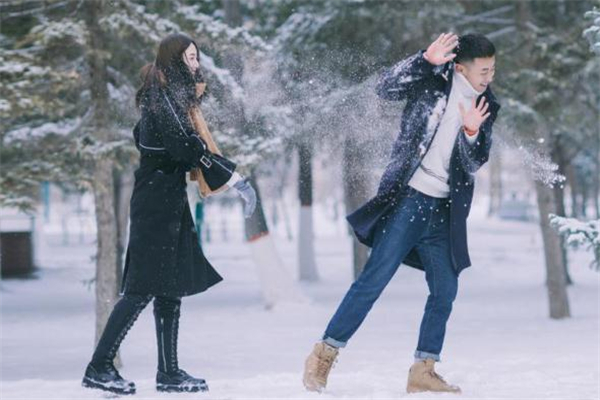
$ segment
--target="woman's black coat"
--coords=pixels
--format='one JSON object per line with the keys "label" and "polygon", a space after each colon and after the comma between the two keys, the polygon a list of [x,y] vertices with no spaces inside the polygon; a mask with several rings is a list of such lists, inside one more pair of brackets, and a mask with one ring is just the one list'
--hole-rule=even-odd
{"label": "woman's black coat", "polygon": [[144,294],[179,297],[195,294],[203,291],[219,282],[222,278],[206,259],[198,243],[197,234],[190,211],[186,191],[186,172],[193,168],[200,167],[210,188],[217,189],[229,180],[237,165],[232,162],[209,152],[204,142],[196,135],[186,114],[165,90],[159,89],[141,105],[141,118],[134,128],[134,138],[140,154],[140,166],[135,172],[135,183],[130,205],[130,234],[121,291],[126,294]]}

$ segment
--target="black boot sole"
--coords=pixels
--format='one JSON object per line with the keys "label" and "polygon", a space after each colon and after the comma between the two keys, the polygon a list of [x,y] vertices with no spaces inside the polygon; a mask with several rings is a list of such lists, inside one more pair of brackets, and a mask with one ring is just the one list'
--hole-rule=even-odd
{"label": "black boot sole", "polygon": [[185,386],[165,384],[157,384],[156,389],[159,392],[177,393],[190,392],[208,392],[209,390],[208,385],[204,384],[205,385],[191,386]]}
{"label": "black boot sole", "polygon": [[82,381],[82,386],[88,388],[99,389],[103,391],[121,395],[135,395],[136,391],[135,387],[131,387],[131,386],[127,389],[120,388],[112,386],[108,384],[96,381],[86,377],[84,377]]}

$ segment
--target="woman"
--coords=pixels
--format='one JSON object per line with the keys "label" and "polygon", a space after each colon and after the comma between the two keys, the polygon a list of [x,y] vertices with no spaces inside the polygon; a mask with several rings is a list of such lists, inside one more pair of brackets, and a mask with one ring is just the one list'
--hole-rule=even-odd
{"label": "woman", "polygon": [[161,41],[155,62],[142,69],[143,84],[136,96],[136,103],[141,111],[141,118],[134,129],[135,143],[141,155],[139,168],[135,172],[135,185],[131,200],[130,224],[130,236],[122,285],[123,297],[116,303],[83,378],[83,386],[121,394],[135,394],[135,383],[123,379],[113,365],[113,360],[123,339],[145,306],[153,299],[158,349],[157,390],[165,392],[187,392],[208,391],[208,386],[204,380],[190,375],[178,367],[177,344],[181,297],[202,292],[222,280],[204,256],[199,245],[186,194],[186,172],[194,169],[199,172],[212,192],[233,186],[244,199],[246,218],[251,215],[256,204],[254,189],[236,172],[234,163],[208,150],[207,143],[199,136],[192,117],[202,98],[203,80],[199,70],[199,52],[194,40],[182,34],[173,34]]}

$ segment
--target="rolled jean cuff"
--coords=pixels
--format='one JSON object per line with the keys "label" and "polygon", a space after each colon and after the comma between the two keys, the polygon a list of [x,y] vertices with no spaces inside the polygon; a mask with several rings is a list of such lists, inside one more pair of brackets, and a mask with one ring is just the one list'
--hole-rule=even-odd
{"label": "rolled jean cuff", "polygon": [[414,355],[415,359],[418,360],[432,359],[437,362],[439,362],[440,358],[439,354],[435,354],[417,350]]}
{"label": "rolled jean cuff", "polygon": [[346,342],[342,342],[326,336],[324,336],[322,340],[323,340],[323,342],[331,346],[338,348],[343,348],[345,347],[347,343]]}

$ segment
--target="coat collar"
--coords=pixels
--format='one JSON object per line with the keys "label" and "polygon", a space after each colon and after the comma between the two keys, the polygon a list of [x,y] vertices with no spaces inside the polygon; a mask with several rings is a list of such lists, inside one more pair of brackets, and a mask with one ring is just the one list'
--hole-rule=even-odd
{"label": "coat collar", "polygon": [[[445,93],[446,97],[449,97],[453,82],[455,69],[454,70],[455,62],[448,62],[442,66],[440,73],[442,77],[447,83],[445,89]],[[490,104],[490,112],[497,113],[500,108],[500,105],[498,101],[491,88],[489,84],[485,91],[477,97],[477,103],[483,95]]]}
{"label": "coat collar", "polygon": [[465,76],[460,73],[455,72],[453,82],[453,86],[452,90],[456,90],[463,97],[471,99],[472,98],[476,98],[483,94],[485,90],[483,91],[477,91],[468,80]]}

